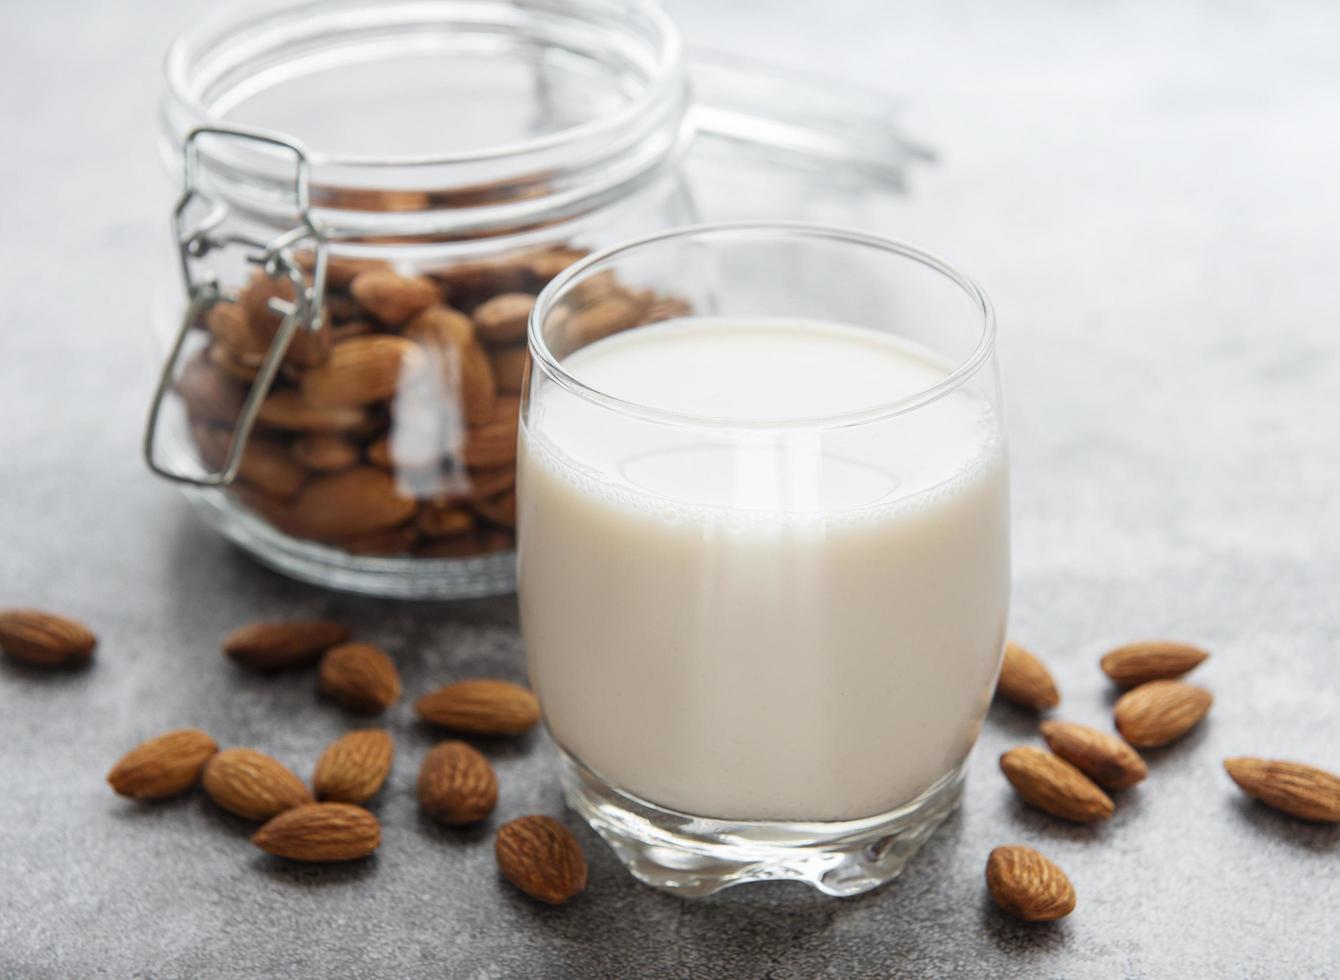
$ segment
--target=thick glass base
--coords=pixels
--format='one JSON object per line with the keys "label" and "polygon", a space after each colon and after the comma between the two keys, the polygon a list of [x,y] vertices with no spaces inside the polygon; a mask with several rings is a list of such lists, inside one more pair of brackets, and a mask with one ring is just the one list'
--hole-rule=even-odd
{"label": "thick glass base", "polygon": [[458,599],[510,594],[516,590],[515,552],[511,551],[466,558],[439,559],[403,557],[363,557],[284,535],[221,493],[186,489],[187,496],[211,525],[262,563],[293,578],[334,589],[373,596],[409,599]]}
{"label": "thick glass base", "polygon": [[804,882],[826,894],[842,897],[863,893],[893,880],[957,804],[962,794],[964,771],[962,766],[943,777],[917,799],[892,812],[860,820],[826,823],[804,823],[723,820],[695,817],[650,804],[617,790],[567,754],[562,753],[562,780],[568,803],[603,837],[634,876],[652,886],[686,896],[703,896],[742,883],[783,880]]}

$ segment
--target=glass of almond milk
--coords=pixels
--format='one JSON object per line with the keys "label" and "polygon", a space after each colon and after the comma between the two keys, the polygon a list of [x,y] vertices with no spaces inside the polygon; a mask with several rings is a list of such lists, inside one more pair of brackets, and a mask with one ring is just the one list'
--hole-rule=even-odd
{"label": "glass of almond milk", "polygon": [[[530,324],[531,366],[522,410],[518,488],[520,609],[530,675],[561,757],[566,797],[643,882],[691,896],[759,880],[801,880],[831,895],[856,895],[894,877],[960,799],[965,763],[986,713],[1004,642],[1010,593],[1008,476],[992,308],[979,287],[948,264],[904,244],[846,230],[787,223],[749,223],[676,229],[593,255],[559,276],[539,297]],[[651,323],[624,329],[609,309],[620,303],[655,305]]]}

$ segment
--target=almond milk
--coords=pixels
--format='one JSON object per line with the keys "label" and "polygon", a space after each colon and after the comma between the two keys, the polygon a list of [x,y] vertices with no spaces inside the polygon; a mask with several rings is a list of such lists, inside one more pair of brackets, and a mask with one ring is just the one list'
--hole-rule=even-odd
{"label": "almond milk", "polygon": [[552,735],[563,749],[615,787],[654,804],[695,815],[729,819],[833,821],[883,815],[907,803],[959,766],[970,749],[987,706],[1004,638],[1008,599],[1008,489],[1001,428],[987,400],[963,385],[901,415],[837,427],[798,421],[874,409],[934,387],[952,370],[933,355],[872,330],[806,321],[749,322],[702,318],[638,328],[581,349],[562,363],[571,376],[598,391],[647,407],[736,424],[659,424],[635,420],[550,383],[539,385],[522,431],[519,477],[521,613],[531,675]]}

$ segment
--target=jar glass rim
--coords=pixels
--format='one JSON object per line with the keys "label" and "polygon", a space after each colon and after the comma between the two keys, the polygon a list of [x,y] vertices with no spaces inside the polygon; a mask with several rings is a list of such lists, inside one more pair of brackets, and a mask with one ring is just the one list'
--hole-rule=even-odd
{"label": "jar glass rim", "polygon": [[[919,248],[891,238],[846,228],[802,221],[738,221],[685,226],[650,234],[597,251],[567,267],[540,292],[531,312],[527,332],[529,349],[536,365],[551,381],[582,399],[618,413],[669,426],[698,429],[752,430],[835,429],[880,422],[914,411],[942,398],[966,384],[994,355],[997,319],[990,300],[975,280],[943,260]],[[651,245],[679,239],[762,234],[781,238],[808,239],[877,250],[915,262],[957,287],[970,303],[979,320],[977,340],[971,351],[939,382],[910,395],[854,411],[795,418],[754,420],[704,416],[664,409],[616,396],[582,381],[566,369],[545,340],[543,324],[572,286],[621,257]]]}
{"label": "jar glass rim", "polygon": [[[642,89],[617,111],[545,134],[469,150],[424,154],[395,155],[328,152],[318,147],[304,147],[314,164],[347,167],[421,166],[487,163],[619,133],[648,112],[662,98],[663,85],[673,82],[682,72],[682,39],[675,24],[655,0],[621,0],[621,6],[645,20],[656,32],[655,66]],[[173,38],[163,62],[169,96],[199,125],[224,122],[206,103],[190,74],[202,47],[211,51],[219,42],[213,37],[231,27],[309,11],[313,17],[337,14],[339,5],[328,2],[257,0],[216,10]],[[371,4],[380,16],[387,16],[397,5],[412,14],[423,12],[430,3]],[[540,9],[561,10],[563,5],[540,5]],[[351,10],[368,4],[348,4]]]}

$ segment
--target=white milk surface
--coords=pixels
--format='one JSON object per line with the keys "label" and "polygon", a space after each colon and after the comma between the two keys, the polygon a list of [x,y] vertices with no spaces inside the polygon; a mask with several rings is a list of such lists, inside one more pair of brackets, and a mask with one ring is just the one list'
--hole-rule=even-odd
{"label": "white milk surface", "polygon": [[[956,766],[970,750],[988,703],[1004,635],[1009,591],[1008,495],[1002,436],[989,403],[963,387],[891,420],[852,426],[737,427],[660,425],[618,414],[547,383],[539,388],[522,434],[519,477],[521,613],[531,675],[552,733],[560,745],[608,782],[645,800],[695,815],[721,818],[830,821],[876,816],[907,803]],[[634,329],[581,349],[563,363],[572,376],[607,394],[664,410],[741,422],[791,420],[862,411],[923,391],[950,373],[935,357],[872,330],[812,322],[746,322],[700,318]]]}

